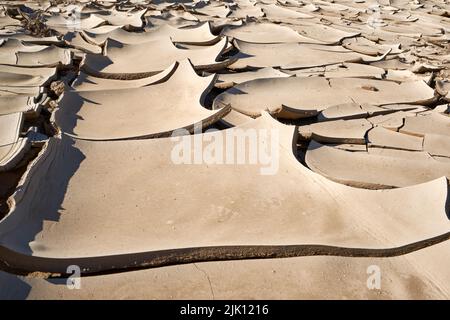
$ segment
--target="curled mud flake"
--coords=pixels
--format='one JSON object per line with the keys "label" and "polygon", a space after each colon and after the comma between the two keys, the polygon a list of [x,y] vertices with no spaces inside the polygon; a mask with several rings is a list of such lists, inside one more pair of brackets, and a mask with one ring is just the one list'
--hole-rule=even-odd
{"label": "curled mud flake", "polygon": [[28,273],[26,277],[30,278],[47,279],[51,278],[60,277],[61,275],[60,273],[56,273],[44,272],[35,271],[35,272]]}
{"label": "curled mud flake", "polygon": [[50,84],[50,88],[55,95],[60,96],[64,91],[65,87],[64,82],[60,81],[55,81]]}

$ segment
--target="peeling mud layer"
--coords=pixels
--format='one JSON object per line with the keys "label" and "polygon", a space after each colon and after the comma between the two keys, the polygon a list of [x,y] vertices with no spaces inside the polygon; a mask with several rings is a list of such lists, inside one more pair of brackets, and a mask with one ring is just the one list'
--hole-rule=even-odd
{"label": "peeling mud layer", "polygon": [[[450,1],[369,0],[281,1],[272,0],[196,1],[85,1],[4,1],[0,3],[0,299],[109,298],[204,299],[450,299],[450,78]],[[381,271],[381,282],[376,289],[367,287],[368,271],[375,266]],[[79,270],[83,289],[69,291],[65,280]]]}

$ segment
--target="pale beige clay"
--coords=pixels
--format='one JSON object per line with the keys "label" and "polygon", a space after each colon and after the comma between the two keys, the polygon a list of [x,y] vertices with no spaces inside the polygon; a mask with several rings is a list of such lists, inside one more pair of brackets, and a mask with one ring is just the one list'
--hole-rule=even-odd
{"label": "pale beige clay", "polygon": [[75,80],[72,84],[72,87],[77,91],[89,91],[110,90],[127,89],[138,88],[166,81],[173,73],[176,69],[177,63],[174,63],[164,70],[152,76],[147,77],[139,79],[130,80],[110,79],[101,78],[89,75],[81,71]]}
{"label": "pale beige clay", "polygon": [[[449,187],[450,169],[449,60],[450,5],[444,1],[250,0],[134,1],[80,1],[74,7],[63,1],[23,1],[2,3],[0,18],[0,299],[132,299],[450,299],[450,236]],[[82,290],[67,290],[67,265],[82,266]],[[381,290],[370,290],[367,285],[371,265],[381,269]],[[39,12],[43,25],[33,20]],[[58,275],[62,279],[41,279]]]}
{"label": "pale beige clay", "polygon": [[335,105],[356,103],[382,105],[404,103],[426,103],[432,101],[434,97],[434,91],[422,81],[402,83],[388,82],[378,80],[358,79],[353,78],[333,79],[328,80],[320,77],[308,78],[276,78],[258,79],[238,84],[215,98],[213,108],[219,108],[229,104],[233,109],[253,117],[259,116],[264,109],[282,118],[299,118],[317,115],[321,111]]}
{"label": "pale beige clay", "polygon": [[[54,118],[57,125],[66,133],[80,139],[97,140],[110,140],[170,136],[174,130],[185,128],[191,132],[197,123],[203,128],[217,121],[230,110],[226,109],[212,111],[208,110],[201,105],[205,95],[212,86],[214,76],[202,77],[197,76],[188,60],[184,60],[178,65],[177,69],[168,81],[162,83],[140,88],[128,89],[86,91],[66,91],[60,102]],[[172,94],[176,89],[177,95]]]}
{"label": "pale beige clay", "polygon": [[[180,140],[164,139],[98,142],[74,140],[66,136],[51,138],[12,199],[12,210],[0,224],[0,244],[28,255],[52,257],[81,257],[113,255],[153,250],[220,245],[320,244],[356,248],[372,248],[387,249],[434,237],[448,232],[450,224],[445,209],[447,198],[447,180],[434,172],[435,180],[405,188],[377,191],[357,189],[333,182],[311,171],[299,163],[293,152],[296,128],[280,124],[266,113],[261,117],[242,126],[215,133],[209,133],[184,137],[192,145],[187,147],[187,156],[194,156],[194,142],[207,137],[209,142],[250,129],[261,133],[260,138],[279,152],[279,169],[273,174],[261,174],[261,170],[268,167],[261,164],[232,165],[211,163],[205,164],[180,165],[173,157],[180,149]],[[215,176],[210,175],[211,170],[220,173],[220,185],[212,186]],[[246,197],[242,197],[241,184],[246,184]],[[207,153],[210,148],[205,144],[201,150]],[[273,132],[267,136],[263,132],[268,129]],[[50,199],[42,194],[55,194]],[[251,146],[246,139],[246,151]],[[272,140],[275,133],[280,140]]]}
{"label": "pale beige clay", "polygon": [[450,163],[445,163],[436,161],[430,158],[426,160],[406,159],[379,155],[361,152],[355,153],[337,149],[318,143],[313,140],[309,145],[306,155],[306,163],[310,169],[332,180],[355,187],[376,188],[386,188],[411,186],[429,181],[443,176],[450,177]]}
{"label": "pale beige clay", "polygon": [[[82,69],[90,74],[103,77],[114,76],[114,74],[143,75],[142,77],[149,76],[162,71],[172,64],[175,61],[180,61],[184,59],[189,58],[195,67],[210,67],[217,63],[216,60],[225,47],[227,42],[225,38],[220,41],[216,44],[211,46],[206,46],[196,50],[182,49],[177,48],[171,41],[169,37],[138,44],[123,44],[114,40],[107,40],[105,47],[105,56],[99,55],[88,54],[84,60],[82,65]],[[152,56],[152,59],[147,58]]]}
{"label": "pale beige clay", "polygon": [[26,138],[19,137],[23,122],[23,114],[19,112],[5,115],[0,115],[0,172],[11,169],[21,160],[28,147]]}

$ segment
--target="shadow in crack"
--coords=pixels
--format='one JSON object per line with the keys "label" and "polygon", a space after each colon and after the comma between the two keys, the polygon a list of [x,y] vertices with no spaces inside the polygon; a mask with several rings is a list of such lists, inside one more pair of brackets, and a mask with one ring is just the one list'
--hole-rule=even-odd
{"label": "shadow in crack", "polygon": [[447,216],[447,217],[450,221],[450,182],[447,178],[447,197],[445,205],[445,209]]}
{"label": "shadow in crack", "polygon": [[[42,230],[45,222],[52,221],[58,221],[64,209],[62,205],[69,182],[85,157],[81,151],[73,146],[74,142],[71,138],[64,135],[60,138],[51,138],[46,148],[42,150],[40,154],[29,168],[22,183],[18,187],[14,197],[15,203],[12,207],[12,211],[0,223],[0,244],[11,249],[21,253],[30,255],[34,252],[31,244]],[[42,252],[46,248],[35,245],[33,249],[38,249]]]}
{"label": "shadow in crack", "polygon": [[0,300],[23,300],[27,298],[31,290],[31,286],[21,279],[19,276],[12,274],[0,271]]}
{"label": "shadow in crack", "polygon": [[84,102],[83,98],[78,92],[74,91],[66,91],[61,99],[58,104],[59,106],[55,113],[55,120],[56,124],[60,127],[62,131],[72,135],[76,135],[74,131],[77,126],[78,121],[83,121],[83,118],[78,115],[78,111],[79,112]]}

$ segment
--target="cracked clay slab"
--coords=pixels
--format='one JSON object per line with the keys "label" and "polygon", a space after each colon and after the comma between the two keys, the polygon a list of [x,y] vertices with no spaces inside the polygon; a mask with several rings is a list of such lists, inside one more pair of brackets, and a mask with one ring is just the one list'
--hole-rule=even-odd
{"label": "cracked clay slab", "polygon": [[[28,255],[55,258],[95,257],[108,256],[112,264],[116,255],[156,250],[206,246],[245,245],[286,245],[293,244],[342,246],[350,248],[384,249],[406,245],[447,233],[450,225],[445,208],[447,197],[447,181],[443,177],[421,184],[394,190],[362,190],[335,183],[311,171],[298,162],[293,149],[296,133],[296,127],[282,125],[265,113],[262,117],[240,126],[222,131],[181,137],[187,145],[171,138],[124,141],[96,141],[74,140],[66,135],[51,138],[29,169],[21,185],[11,199],[11,211],[0,223],[0,243],[11,250]],[[280,155],[277,167],[250,162],[234,165],[212,161],[201,164],[180,163],[174,156],[182,148],[188,148],[183,156],[193,158],[195,151],[194,142],[205,139],[210,142],[232,136],[238,137],[247,130],[255,131],[263,143],[270,145]],[[212,146],[205,143],[201,149],[205,156]],[[252,142],[247,139],[244,143],[246,152],[250,151]],[[219,184],[211,172],[219,173],[221,177]],[[247,186],[244,190],[238,186],[243,184]]]}
{"label": "cracked clay slab", "polygon": [[14,113],[21,112],[25,113],[34,114],[41,108],[40,104],[35,102],[33,97],[25,95],[13,94],[12,95],[0,96],[0,115],[12,114]]}
{"label": "cracked clay slab", "polygon": [[439,162],[432,159],[422,160],[398,158],[394,157],[384,156],[362,152],[350,152],[323,145],[313,140],[309,145],[306,155],[306,163],[310,169],[334,181],[357,187],[372,188],[382,188],[403,187],[415,185],[436,179],[440,177],[450,177],[450,163]]}
{"label": "cracked clay slab", "polygon": [[[180,265],[115,274],[83,277],[83,290],[66,290],[65,279],[49,281],[45,279],[29,277],[20,277],[0,271],[0,298],[5,299],[91,299],[93,294],[100,299],[139,299],[144,296],[150,299],[246,299],[250,297],[260,297],[264,299],[340,299],[344,296],[353,299],[445,299],[449,294],[450,276],[445,267],[450,263],[450,247],[447,241],[403,256],[390,258],[362,257],[358,258],[323,256],[276,259],[209,262]],[[383,291],[367,290],[366,283],[366,274],[360,271],[371,265],[379,266],[383,273]],[[340,279],[331,285],[322,279]],[[152,286],[148,285],[151,278]]]}
{"label": "cracked clay slab", "polygon": [[74,81],[71,86],[77,91],[89,91],[112,90],[127,89],[138,88],[166,81],[175,71],[178,63],[174,63],[164,70],[152,76],[147,77],[139,79],[129,80],[112,79],[95,77],[85,73],[82,70]]}
{"label": "cracked clay slab", "polygon": [[4,115],[0,115],[0,172],[11,169],[21,160],[28,145],[26,139],[19,137],[22,128],[23,120],[23,113],[18,112]]}
{"label": "cracked clay slab", "polygon": [[415,151],[423,151],[423,138],[418,137],[401,133],[381,127],[377,127],[372,129],[368,133],[368,143],[370,146],[397,149]]}
{"label": "cracked clay slab", "polygon": [[209,23],[205,22],[194,27],[186,28],[178,28],[165,24],[156,28],[146,29],[146,32],[135,33],[126,31],[122,29],[116,29],[108,33],[92,33],[84,30],[84,34],[89,41],[97,45],[104,44],[108,38],[126,44],[135,44],[169,38],[176,43],[199,45],[212,45],[216,43],[221,39],[217,36],[214,36],[211,32]]}
{"label": "cracked clay slab", "polygon": [[[450,227],[449,198],[450,134],[448,106],[440,104],[450,100],[448,79],[450,6],[441,0],[418,1],[400,0],[235,0],[226,2],[213,0],[183,0],[179,3],[141,0],[80,1],[81,14],[69,19],[70,5],[21,1],[15,4],[4,2],[0,17],[0,180],[16,171],[26,170],[12,196],[0,208],[0,298],[37,299],[49,298],[262,299],[448,299],[450,295]],[[54,97],[49,83],[56,78],[67,84],[58,109],[46,105],[62,128],[48,140],[28,125],[48,126],[46,112],[36,120],[28,116]],[[33,37],[19,19],[9,17],[18,7],[26,15],[40,8],[46,25],[61,33],[57,36]],[[83,290],[66,290],[67,265],[81,266]],[[378,266],[382,272],[382,290],[367,290],[368,266]],[[245,146],[247,159],[228,158],[230,137],[235,151]],[[269,116],[266,111],[281,119],[312,118],[283,121],[302,125],[287,127]],[[231,88],[215,99],[213,111],[204,108],[222,89]],[[184,128],[178,137],[168,137],[175,128]],[[39,140],[40,151],[27,152]],[[78,76],[74,83],[65,72]],[[175,62],[190,59],[196,71],[186,62]],[[40,279],[58,274],[59,279]]]}
{"label": "cracked clay slab", "polygon": [[427,134],[435,134],[439,135],[450,136],[450,119],[447,115],[443,115],[438,113],[432,113],[425,115],[419,115],[415,117],[409,117],[405,118],[404,126],[400,128],[400,132],[413,135],[419,136],[423,136]]}
{"label": "cracked clay slab", "polygon": [[[59,107],[54,116],[55,121],[62,131],[79,139],[98,140],[110,140],[170,136],[174,130],[184,128],[192,131],[194,124],[199,123],[203,128],[217,121],[230,110],[228,109],[211,111],[201,105],[205,95],[213,85],[214,76],[198,77],[188,60],[184,60],[178,65],[177,69],[168,81],[141,88],[91,91],[66,91],[59,103]],[[177,94],[172,93],[176,90]]]}
{"label": "cracked clay slab", "polygon": [[0,65],[0,86],[21,87],[37,87],[44,86],[56,77],[56,68],[31,68],[12,66],[4,65]]}
{"label": "cracked clay slab", "polygon": [[222,32],[222,34],[231,38],[247,42],[256,43],[263,43],[267,44],[272,43],[306,43],[319,44],[323,42],[303,36],[302,36],[297,32],[288,27],[269,23],[247,23],[241,26],[234,26],[226,27]]}
{"label": "cracked clay slab", "polygon": [[238,40],[234,40],[235,46],[240,50],[233,58],[239,59],[229,66],[233,69],[241,69],[249,67],[279,67],[283,69],[294,69],[323,66],[347,62],[373,62],[382,60],[389,51],[382,55],[376,57],[360,54],[344,48],[340,46],[330,46],[293,43],[263,44],[257,44]]}
{"label": "cracked clay slab", "polygon": [[378,80],[352,78],[332,79],[328,80],[322,77],[304,78],[278,78],[258,79],[242,83],[231,88],[216,97],[213,104],[214,109],[229,105],[234,109],[249,116],[257,117],[264,109],[283,118],[299,118],[317,115],[321,111],[334,105],[355,103],[380,105],[410,103],[424,104],[434,100],[434,90],[422,81],[416,81],[401,83],[389,82]]}
{"label": "cracked clay slab", "polygon": [[217,80],[214,86],[221,89],[226,89],[238,84],[252,80],[266,78],[274,78],[278,77],[283,78],[290,77],[294,76],[286,73],[285,73],[273,68],[263,68],[255,70],[240,72],[221,74],[217,74]]}
{"label": "cracked clay slab", "polygon": [[103,77],[111,77],[125,75],[144,77],[160,72],[176,61],[180,61],[184,59],[188,58],[196,68],[213,66],[220,55],[226,46],[227,40],[225,38],[213,46],[206,46],[199,49],[178,49],[168,38],[137,44],[125,44],[112,40],[107,40],[105,51],[106,56],[88,54],[82,63],[82,70],[92,75]]}

